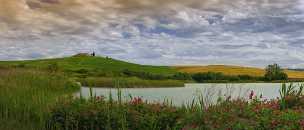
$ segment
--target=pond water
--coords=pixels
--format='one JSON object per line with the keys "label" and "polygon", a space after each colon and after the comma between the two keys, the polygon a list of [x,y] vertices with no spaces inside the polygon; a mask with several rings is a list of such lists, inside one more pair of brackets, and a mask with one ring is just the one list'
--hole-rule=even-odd
{"label": "pond water", "polygon": [[[218,84],[185,84],[185,87],[167,88],[126,88],[120,89],[122,94],[122,98],[126,101],[130,100],[130,96],[135,97],[140,97],[149,102],[162,102],[166,101],[178,106],[183,104],[187,104],[191,103],[194,98],[197,102],[202,97],[207,105],[208,104],[215,103],[220,97],[224,99],[230,96],[232,99],[241,98],[248,99],[251,91],[254,91],[255,96],[260,97],[262,96],[262,99],[275,99],[280,96],[279,91],[282,84],[280,83],[243,83],[233,84],[222,83]],[[111,93],[114,99],[117,99],[117,93],[118,93],[117,89],[105,88],[96,88],[92,88],[93,95],[109,97],[110,93]],[[82,97],[89,98],[90,96],[90,87],[82,87],[80,91],[77,95]]]}

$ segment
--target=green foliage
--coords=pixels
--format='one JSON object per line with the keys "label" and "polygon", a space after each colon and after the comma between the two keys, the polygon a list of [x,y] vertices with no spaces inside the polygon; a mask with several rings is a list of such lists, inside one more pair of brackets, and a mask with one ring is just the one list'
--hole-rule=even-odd
{"label": "green foliage", "polygon": [[264,77],[266,78],[264,79],[270,81],[275,80],[286,80],[288,79],[288,75],[285,73],[284,72],[278,64],[274,64],[272,65],[268,65],[265,70],[266,72]]}
{"label": "green foliage", "polygon": [[57,72],[58,72],[59,68],[58,63],[56,62],[52,62],[54,63],[50,63],[47,67],[47,70],[52,73]]}
{"label": "green foliage", "polygon": [[97,77],[90,77],[86,78],[79,79],[79,81],[85,86],[104,87],[115,87],[115,83],[118,79],[120,83],[120,87],[127,88],[138,88],[157,87],[182,87],[184,86],[184,82],[176,80],[146,80],[135,77],[129,77],[115,78]]}
{"label": "green foliage", "polygon": [[304,85],[296,86],[291,83],[287,86],[286,84],[283,84],[280,91],[280,100],[281,98],[280,103],[281,109],[286,109],[291,108],[297,105],[299,104],[297,103],[301,103],[301,99],[303,95],[303,93]]}
{"label": "green foliage", "polygon": [[[189,104],[189,106],[178,107],[174,107],[168,104],[148,103],[140,98],[133,98],[129,101],[123,102],[121,98],[117,101],[113,101],[111,96],[108,101],[103,97],[94,97],[87,100],[85,99],[73,99],[59,103],[52,111],[49,123],[56,126],[60,126],[59,129],[72,129],[77,130],[88,129],[111,130],[127,129],[136,130],[202,130],[206,129],[211,130],[223,129],[240,130],[253,130],[286,129],[299,130],[304,129],[304,104],[298,103],[288,110],[280,109],[280,100],[273,100],[269,101],[256,99],[252,99],[252,101],[246,101],[241,99],[233,100],[227,99],[210,106],[205,106],[198,103]],[[304,102],[304,97],[300,96],[298,102]],[[300,90],[295,89],[294,94],[298,93]]]}
{"label": "green foliage", "polygon": [[124,73],[122,74],[128,77],[137,77],[142,79],[157,80],[161,80],[168,79],[168,77],[164,75],[159,74],[155,74],[148,72],[131,71],[127,69],[125,70],[121,73]]}
{"label": "green foliage", "polygon": [[175,121],[182,115],[181,111],[178,111],[177,108],[172,107],[161,104],[147,104],[143,102],[140,98],[133,98],[130,102],[126,103],[114,102],[109,102],[105,101],[103,97],[96,97],[89,100],[79,99],[61,103],[56,108],[52,110],[52,115],[53,115],[49,121],[49,123],[56,126],[59,126],[63,129],[68,129],[79,130],[88,129],[111,130],[127,129],[138,130],[164,130],[175,127],[178,122]]}
{"label": "green foliage", "polygon": [[66,95],[75,92],[79,87],[60,74],[55,74],[49,75],[49,73],[45,72],[38,71],[34,69],[30,70],[8,68],[4,70],[0,69],[0,129],[3,130],[25,130],[42,129],[46,125],[45,121],[48,117],[48,111],[54,104],[60,95],[61,96]]}
{"label": "green foliage", "polygon": [[177,80],[192,80],[192,76],[191,75],[187,73],[182,73],[180,72],[175,74],[170,78]]}
{"label": "green foliage", "polygon": [[197,82],[201,83],[208,82],[216,82],[225,81],[229,82],[246,81],[255,81],[259,80],[259,78],[250,76],[248,75],[241,75],[235,76],[225,75],[222,73],[210,72],[206,72],[208,73],[197,73],[192,75],[192,79],[196,81]]}

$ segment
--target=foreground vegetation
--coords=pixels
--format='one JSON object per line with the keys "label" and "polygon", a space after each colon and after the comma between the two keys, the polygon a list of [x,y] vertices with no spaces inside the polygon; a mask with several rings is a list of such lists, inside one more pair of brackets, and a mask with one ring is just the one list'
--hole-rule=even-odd
{"label": "foreground vegetation", "polygon": [[232,130],[269,130],[273,129],[280,130],[300,130],[304,129],[304,105],[303,86],[297,89],[293,86],[282,85],[281,97],[275,100],[262,100],[252,92],[248,97],[249,101],[243,99],[231,100],[230,96],[225,99],[219,99],[218,103],[211,105],[206,105],[203,99],[200,99],[198,103],[190,103],[189,105],[180,107],[174,107],[167,103],[148,103],[139,98],[131,98],[131,100],[124,103],[118,93],[118,101],[114,101],[110,96],[108,101],[103,97],[92,97],[88,100],[84,99],[73,99],[64,101],[58,104],[52,111],[52,116],[48,123],[55,125],[62,129],[77,130],[87,130],[91,129],[98,130],[211,130],[215,129]]}
{"label": "foreground vegetation", "polygon": [[66,96],[75,92],[80,88],[76,85],[65,76],[61,74],[42,72],[34,69],[28,70],[8,68],[2,68],[0,71],[0,130],[40,130],[46,126],[46,121],[49,116],[49,110],[54,107],[54,104],[58,101],[60,97]]}

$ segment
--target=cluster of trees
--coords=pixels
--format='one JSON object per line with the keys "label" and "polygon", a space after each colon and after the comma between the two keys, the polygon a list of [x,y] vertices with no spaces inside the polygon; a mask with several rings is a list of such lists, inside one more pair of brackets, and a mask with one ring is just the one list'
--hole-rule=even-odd
{"label": "cluster of trees", "polygon": [[255,81],[260,79],[259,77],[255,77],[247,75],[224,75],[223,73],[217,72],[208,72],[204,73],[197,73],[192,75],[193,80],[196,80],[194,81],[202,83],[204,82],[208,82],[213,81],[211,82],[220,81]]}
{"label": "cluster of trees", "polygon": [[268,65],[265,70],[266,72],[264,76],[265,80],[269,81],[278,80],[287,80],[288,78],[288,76],[278,64],[274,64],[272,65]]}

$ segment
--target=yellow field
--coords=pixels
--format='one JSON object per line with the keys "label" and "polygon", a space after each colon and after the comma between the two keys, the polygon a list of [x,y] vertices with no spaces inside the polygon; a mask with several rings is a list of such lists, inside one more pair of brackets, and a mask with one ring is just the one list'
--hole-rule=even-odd
{"label": "yellow field", "polygon": [[[259,76],[263,76],[265,72],[264,69],[259,68],[247,67],[234,66],[220,65],[211,65],[207,66],[177,66],[173,67],[176,69],[180,72],[192,73],[205,72],[220,72],[226,75],[242,75]],[[298,71],[285,70],[286,73],[288,74],[289,78],[300,79],[304,78],[304,72]]]}

